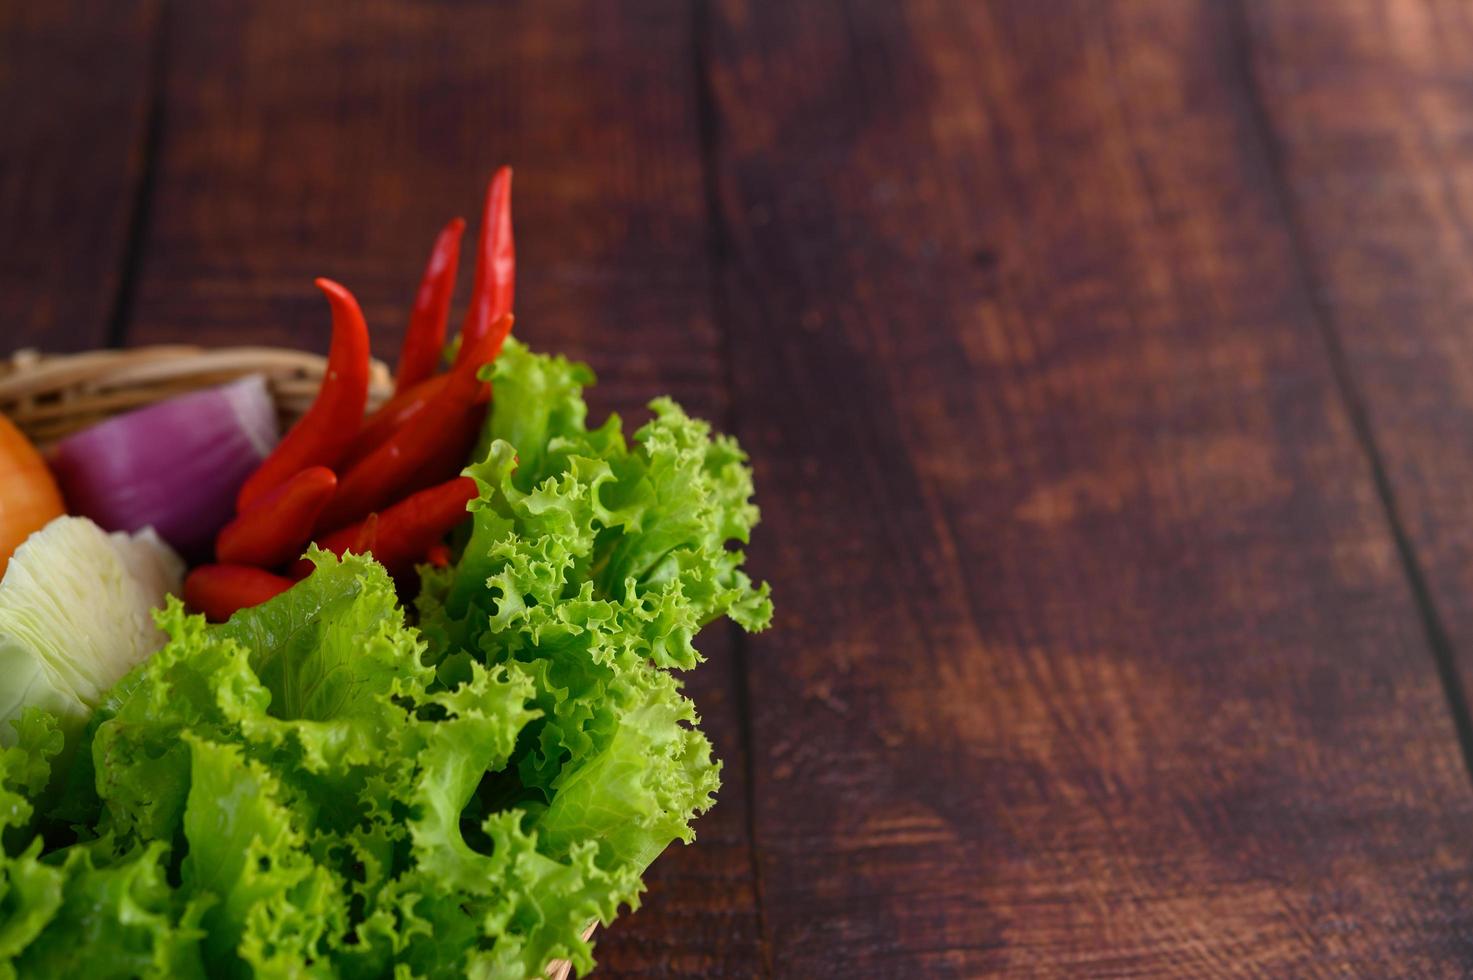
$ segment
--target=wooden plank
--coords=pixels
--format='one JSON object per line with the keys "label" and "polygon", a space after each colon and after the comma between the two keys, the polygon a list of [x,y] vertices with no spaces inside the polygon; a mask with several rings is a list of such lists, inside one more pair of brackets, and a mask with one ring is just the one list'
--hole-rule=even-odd
{"label": "wooden plank", "polygon": [[[592,361],[603,377],[594,407],[634,413],[659,392],[672,392],[693,411],[721,416],[723,375],[714,323],[688,16],[678,1],[595,7],[566,2],[505,4],[300,3],[274,0],[250,5],[195,3],[178,5],[154,215],[143,258],[131,343],[186,340],[214,344],[254,341],[324,349],[329,327],[327,308],[310,283],[317,274],[340,278],[363,301],[378,355],[392,359],[434,233],[455,213],[477,220],[486,177],[502,161],[514,164],[519,268],[517,333],[535,345]],[[727,768],[719,806],[699,824],[696,846],[672,849],[656,864],[642,909],[598,936],[596,956],[611,975],[750,975],[757,970],[758,933],[733,665],[724,634],[704,638],[711,662],[691,676],[690,688]],[[468,293],[470,265],[466,255],[460,294]]]}
{"label": "wooden plank", "polygon": [[[677,2],[642,3],[600,12],[575,4],[424,5],[332,3],[303,6],[283,1],[246,16],[223,14],[216,4],[190,4],[177,11],[178,61],[170,74],[155,223],[145,251],[132,343],[187,339],[220,344],[248,335],[272,342],[324,346],[329,327],[325,305],[310,284],[317,274],[338,277],[359,295],[374,331],[376,354],[393,357],[431,241],[444,222],[457,213],[475,221],[490,171],[504,161],[515,166],[521,296],[528,297],[520,333],[590,355],[631,399],[665,387],[686,401],[709,395],[717,339],[711,324],[687,23]],[[638,342],[657,336],[682,342],[663,346]],[[469,258],[458,295],[469,292]]]}
{"label": "wooden plank", "polygon": [[1324,317],[1342,341],[1346,379],[1364,405],[1365,430],[1383,465],[1388,491],[1426,589],[1425,602],[1441,633],[1466,704],[1473,675],[1473,525],[1468,504],[1473,478],[1473,248],[1468,215],[1473,212],[1473,69],[1464,55],[1473,27],[1464,4],[1430,2],[1406,5],[1253,3],[1247,21],[1251,69],[1301,232],[1303,260],[1316,282]]}
{"label": "wooden plank", "polygon": [[158,21],[154,2],[89,3],[71,1],[40,4],[0,3],[0,357],[24,345],[59,351],[105,346],[119,290],[130,224],[142,174],[149,101],[149,70]]}
{"label": "wooden plank", "polygon": [[720,0],[709,31],[720,203],[729,257],[724,273],[740,434],[756,456],[767,521],[753,564],[773,579],[780,618],[750,656],[756,848],[775,972],[794,977],[1460,975],[1473,960],[1473,803],[1431,651],[1322,343],[1244,81],[1231,6],[1208,0],[1107,5],[1050,3],[762,4]]}

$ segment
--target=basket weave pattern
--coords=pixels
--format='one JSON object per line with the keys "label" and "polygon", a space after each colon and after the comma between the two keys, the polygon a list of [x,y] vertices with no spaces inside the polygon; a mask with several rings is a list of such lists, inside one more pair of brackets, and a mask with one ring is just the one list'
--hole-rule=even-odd
{"label": "basket weave pattern", "polygon": [[[326,368],[326,359],[318,354],[272,347],[241,347],[209,349],[183,345],[163,345],[121,350],[100,350],[68,355],[45,355],[32,350],[20,350],[0,364],[0,411],[43,448],[63,437],[106,418],[177,395],[228,382],[251,374],[263,374],[276,404],[283,432],[307,410],[316,394]],[[392,379],[386,365],[375,359],[370,374],[369,409],[375,408],[392,394]]]}

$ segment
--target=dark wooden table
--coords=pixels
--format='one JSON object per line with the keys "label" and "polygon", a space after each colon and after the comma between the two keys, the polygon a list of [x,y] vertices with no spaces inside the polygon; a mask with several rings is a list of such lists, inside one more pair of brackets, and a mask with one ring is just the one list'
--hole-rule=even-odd
{"label": "dark wooden table", "polygon": [[363,299],[380,356],[393,356],[428,243],[447,216],[475,213],[487,173],[503,160],[517,166],[520,335],[599,368],[598,407],[630,410],[666,390],[738,434],[754,457],[766,520],[750,553],[780,604],[777,629],[751,640],[708,634],[710,661],[690,682],[728,767],[720,806],[654,868],[646,904],[599,941],[605,975],[841,977],[1465,975],[1473,971],[1473,831],[1468,694],[1473,641],[1473,8],[1461,0],[1236,0],[592,3],[2,2],[0,20],[0,347],[256,341],[324,349],[329,319],[310,278],[338,277]]}

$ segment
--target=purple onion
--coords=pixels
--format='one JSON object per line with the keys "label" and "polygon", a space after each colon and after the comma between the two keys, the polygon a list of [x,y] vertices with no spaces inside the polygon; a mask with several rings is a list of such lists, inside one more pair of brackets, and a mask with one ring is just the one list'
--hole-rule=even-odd
{"label": "purple onion", "polygon": [[150,525],[191,562],[208,557],[218,530],[233,516],[236,495],[241,485],[279,440],[274,405],[261,375],[254,375],[223,386],[180,396],[113,418],[66,438],[55,446],[49,459],[71,513],[90,517],[107,530],[133,532]]}

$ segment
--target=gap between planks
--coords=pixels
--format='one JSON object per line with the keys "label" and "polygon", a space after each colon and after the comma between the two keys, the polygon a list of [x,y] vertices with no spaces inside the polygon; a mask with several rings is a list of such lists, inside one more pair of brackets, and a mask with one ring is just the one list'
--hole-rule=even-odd
{"label": "gap between planks", "polygon": [[1294,275],[1302,285],[1327,356],[1336,390],[1356,440],[1367,459],[1375,489],[1418,613],[1453,723],[1465,771],[1473,786],[1473,720],[1465,697],[1454,648],[1401,513],[1392,481],[1371,425],[1368,405],[1360,392],[1321,281],[1316,272],[1304,224],[1290,186],[1284,160],[1284,145],[1276,130],[1254,70],[1252,26],[1246,0],[1233,0],[1228,11],[1248,115],[1254,130],[1258,133],[1268,166],[1270,188],[1283,219],[1294,264]]}
{"label": "gap between planks", "polygon": [[139,158],[139,172],[127,221],[122,253],[119,262],[119,277],[107,324],[106,343],[108,347],[123,347],[132,324],[136,287],[151,226],[157,167],[164,128],[166,111],[171,9],[170,0],[158,0],[158,8],[154,19],[148,62],[145,120],[135,151]]}
{"label": "gap between planks", "polygon": [[[703,192],[706,214],[708,269],[711,315],[718,332],[724,393],[720,428],[731,433],[737,432],[738,417],[734,376],[733,325],[726,313],[725,277],[731,254],[731,234],[721,205],[719,181],[719,114],[711,76],[712,0],[691,0],[690,8],[690,42],[693,82],[696,94],[697,126]],[[745,793],[745,822],[755,910],[758,922],[759,954],[764,976],[774,976],[771,936],[766,913],[756,830],[755,740],[753,734],[748,642],[746,634],[734,624],[727,624],[744,771]]]}

